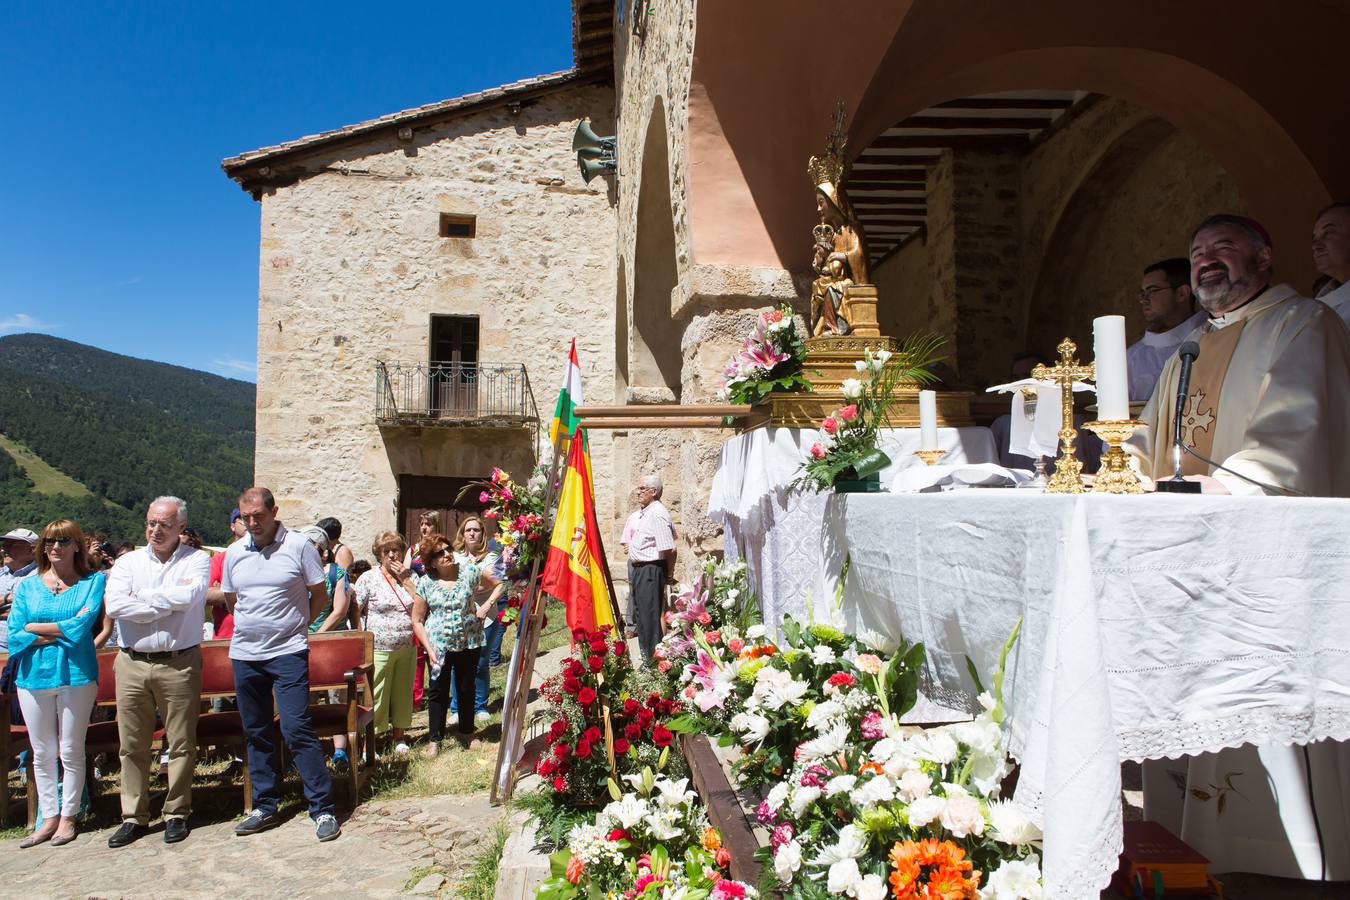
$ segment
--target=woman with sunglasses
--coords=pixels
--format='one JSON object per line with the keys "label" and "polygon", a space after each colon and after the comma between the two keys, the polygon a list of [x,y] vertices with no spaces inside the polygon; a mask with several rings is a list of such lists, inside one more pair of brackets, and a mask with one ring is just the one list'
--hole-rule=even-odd
{"label": "woman with sunglasses", "polygon": [[482,617],[473,601],[474,593],[486,584],[489,591],[497,582],[474,558],[454,553],[448,537],[433,533],[422,540],[423,559],[430,573],[418,579],[413,619],[414,634],[425,650],[431,665],[431,677],[428,683],[428,742],[425,752],[428,757],[436,756],[443,739],[452,681],[459,709],[466,711],[457,720],[460,741],[466,748],[472,746],[474,686],[474,677],[484,641]]}
{"label": "woman with sunglasses", "polygon": [[[55,520],[44,527],[37,549],[38,576],[20,581],[8,622],[8,653],[17,660],[17,691],[33,754],[34,774],[43,824],[19,844],[23,849],[50,840],[53,846],[68,844],[76,838],[75,819],[85,781],[85,734],[97,693],[98,666],[92,633],[100,620],[106,578],[90,559],[80,527],[70,520]],[[64,773],[58,787],[58,758]]]}
{"label": "woman with sunglasses", "polygon": [[374,695],[374,725],[376,733],[391,732],[394,754],[402,756],[411,750],[405,739],[405,731],[411,724],[413,700],[413,672],[415,661],[413,634],[413,609],[417,596],[412,574],[403,561],[407,547],[403,538],[395,532],[385,532],[378,536],[371,548],[379,566],[365,573],[356,584],[356,600],[364,615],[367,629],[374,634],[374,662],[372,684]]}

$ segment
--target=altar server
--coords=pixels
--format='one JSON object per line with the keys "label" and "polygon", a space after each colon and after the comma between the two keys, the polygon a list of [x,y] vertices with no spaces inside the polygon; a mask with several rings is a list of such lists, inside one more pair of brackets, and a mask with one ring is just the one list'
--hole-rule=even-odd
{"label": "altar server", "polygon": [[[1259,223],[1233,216],[1213,216],[1196,229],[1191,246],[1192,284],[1209,317],[1198,337],[1200,352],[1191,377],[1185,442],[1212,459],[1268,485],[1320,496],[1350,496],[1350,478],[1342,458],[1350,433],[1350,336],[1341,320],[1322,303],[1300,297],[1288,285],[1273,285],[1273,251],[1269,237]],[[1211,861],[1213,872],[1243,871],[1292,878],[1350,880],[1350,743],[1322,740],[1307,747],[1267,744],[1148,763],[1144,766],[1145,818],[1161,822]],[[1180,359],[1172,357],[1142,417],[1149,427],[1127,448],[1141,455],[1144,471],[1156,477],[1171,474],[1171,427]],[[1257,495],[1264,490],[1232,475],[1196,463],[1188,456],[1182,471],[1200,474],[1210,488]],[[1252,631],[1253,652],[1261,652],[1259,631]],[[1216,731],[1201,740],[1222,741]]]}
{"label": "altar server", "polygon": [[1316,297],[1336,312],[1350,326],[1350,201],[1341,201],[1330,205],[1319,212],[1313,228],[1312,249],[1315,266],[1319,272],[1328,279],[1326,287]]}
{"label": "altar server", "polygon": [[[1315,496],[1350,497],[1350,468],[1342,460],[1350,439],[1350,335],[1341,319],[1324,304],[1302,297],[1288,284],[1273,284],[1273,247],[1265,229],[1253,220],[1231,215],[1214,215],[1202,223],[1191,240],[1191,285],[1209,317],[1193,336],[1201,348],[1190,378],[1182,435],[1185,446],[1241,475],[1210,466],[1188,453],[1183,456],[1182,473],[1199,477],[1208,492],[1242,494],[1295,492]],[[1164,366],[1158,387],[1141,415],[1146,427],[1137,430],[1125,449],[1137,458],[1143,473],[1156,479],[1172,474],[1172,429],[1180,361],[1175,355]]]}
{"label": "altar server", "polygon": [[1153,263],[1144,269],[1139,294],[1140,309],[1145,322],[1146,331],[1142,338],[1127,349],[1130,401],[1147,401],[1152,394],[1164,365],[1195,328],[1203,324],[1207,317],[1204,312],[1195,312],[1190,280],[1190,264],[1186,258],[1174,258]]}

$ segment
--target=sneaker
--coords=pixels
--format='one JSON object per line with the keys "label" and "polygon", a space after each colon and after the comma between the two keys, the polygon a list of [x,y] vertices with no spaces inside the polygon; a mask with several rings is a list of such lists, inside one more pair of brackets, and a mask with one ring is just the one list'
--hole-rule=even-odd
{"label": "sneaker", "polygon": [[322,814],[315,819],[316,827],[316,837],[321,842],[327,842],[335,839],[341,834],[341,828],[335,816],[331,814]]}
{"label": "sneaker", "polygon": [[439,754],[439,744],[435,741],[428,742],[423,751],[424,757],[429,759],[434,758]]}
{"label": "sneaker", "polygon": [[397,756],[405,756],[409,754],[411,750],[410,745],[405,742],[401,741],[394,746],[393,753]]}
{"label": "sneaker", "polygon": [[351,764],[346,750],[339,749],[334,752],[332,759],[333,766],[336,771],[340,773],[345,773]]}
{"label": "sneaker", "polygon": [[267,830],[280,824],[280,819],[278,813],[253,809],[245,819],[236,824],[234,831],[236,835],[242,836],[255,834]]}
{"label": "sneaker", "polygon": [[487,722],[491,718],[491,714],[487,711],[476,711],[474,718],[475,724],[482,724]]}

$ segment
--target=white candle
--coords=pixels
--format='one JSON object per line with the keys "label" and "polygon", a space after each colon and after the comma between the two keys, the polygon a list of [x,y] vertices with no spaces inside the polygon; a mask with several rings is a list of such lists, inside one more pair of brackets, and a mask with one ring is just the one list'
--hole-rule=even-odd
{"label": "white candle", "polygon": [[919,407],[922,450],[938,450],[937,428],[936,395],[933,390],[920,390],[919,395]]}
{"label": "white candle", "polygon": [[1115,315],[1095,318],[1093,324],[1095,365],[1096,369],[1097,419],[1101,421],[1119,421],[1129,419],[1128,382],[1125,335],[1125,321],[1123,316]]}

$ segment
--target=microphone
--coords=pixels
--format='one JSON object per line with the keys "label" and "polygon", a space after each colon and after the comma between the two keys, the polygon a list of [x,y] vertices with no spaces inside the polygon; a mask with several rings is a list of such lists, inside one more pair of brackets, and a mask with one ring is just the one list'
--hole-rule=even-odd
{"label": "microphone", "polygon": [[1189,385],[1192,365],[1199,354],[1199,344],[1194,341],[1186,341],[1178,348],[1178,355],[1181,361],[1175,405],[1175,411],[1173,433],[1173,452],[1174,474],[1171,479],[1161,480],[1155,486],[1156,491],[1176,493],[1201,493],[1200,483],[1185,480],[1181,473],[1181,460],[1183,451],[1190,450],[1185,445],[1182,437],[1183,415],[1189,392]]}

